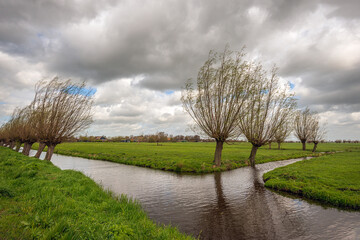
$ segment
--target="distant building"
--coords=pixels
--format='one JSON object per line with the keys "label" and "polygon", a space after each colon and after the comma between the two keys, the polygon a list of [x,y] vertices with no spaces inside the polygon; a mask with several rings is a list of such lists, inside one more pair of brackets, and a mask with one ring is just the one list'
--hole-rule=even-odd
{"label": "distant building", "polygon": [[107,141],[107,140],[106,136],[95,136],[95,140],[98,141],[104,141],[102,142],[106,141]]}

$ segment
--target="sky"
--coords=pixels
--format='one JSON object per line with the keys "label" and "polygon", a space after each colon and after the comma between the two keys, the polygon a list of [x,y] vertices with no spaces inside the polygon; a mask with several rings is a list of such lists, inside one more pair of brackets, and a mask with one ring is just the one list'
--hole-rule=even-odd
{"label": "sky", "polygon": [[280,79],[291,84],[298,100],[299,108],[307,107],[319,113],[327,128],[326,140],[360,139],[360,10],[360,1],[354,0],[317,0],[302,1],[290,0],[225,0],[221,1],[207,0],[163,0],[142,1],[130,0],[121,1],[79,0],[46,1],[42,0],[0,0],[0,124],[6,122],[15,107],[28,105],[34,96],[34,86],[37,81],[57,76],[87,82],[88,86],[95,89],[94,124],[81,134],[115,136],[149,134],[161,131],[176,135],[194,135],[189,126],[193,122],[183,108],[180,100],[182,88],[188,78],[195,79],[200,68],[207,58],[210,50],[223,51],[227,43],[233,51],[246,46],[247,58],[261,61],[266,65],[278,65]]}

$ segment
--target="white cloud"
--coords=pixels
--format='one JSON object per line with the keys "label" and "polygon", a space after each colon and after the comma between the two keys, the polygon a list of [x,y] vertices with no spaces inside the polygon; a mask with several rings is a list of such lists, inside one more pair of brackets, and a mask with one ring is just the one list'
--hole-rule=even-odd
{"label": "white cloud", "polygon": [[179,90],[169,93],[146,89],[138,87],[137,83],[141,77],[137,78],[119,79],[99,85],[97,88],[95,106],[94,123],[90,131],[96,135],[108,135],[112,136],[121,135],[127,135],[143,133],[154,133],[158,131],[166,131],[172,134],[184,134],[190,119],[182,110],[180,99],[181,94]]}
{"label": "white cloud", "polygon": [[34,85],[38,80],[43,78],[46,73],[43,63],[33,63],[29,61],[26,58],[18,56],[14,56],[0,51],[0,69],[1,81],[0,96],[1,110],[0,116],[10,116],[15,107],[22,107],[30,103],[34,95]]}
{"label": "white cloud", "polygon": [[251,6],[247,11],[247,15],[249,19],[250,19],[252,23],[257,24],[262,24],[266,19],[268,15],[268,12],[264,9],[260,7],[256,6]]}

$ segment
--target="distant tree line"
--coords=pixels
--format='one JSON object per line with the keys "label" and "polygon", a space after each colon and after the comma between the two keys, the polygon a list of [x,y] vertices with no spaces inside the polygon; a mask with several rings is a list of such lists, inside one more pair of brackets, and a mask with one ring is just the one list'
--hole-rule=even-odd
{"label": "distant tree line", "polygon": [[360,141],[358,140],[347,140],[343,139],[345,140],[338,140],[340,139],[336,140],[333,142],[338,143],[360,143]]}
{"label": "distant tree line", "polygon": [[105,142],[103,141],[112,142],[143,142],[154,143],[177,142],[201,142],[212,141],[212,139],[203,139],[198,135],[186,135],[188,136],[180,135],[175,135],[168,134],[164,132],[157,132],[159,133],[151,134],[146,134],[136,136],[132,135],[128,136],[119,136],[111,137],[107,138],[106,136],[80,136],[77,140],[81,142]]}
{"label": "distant tree line", "polygon": [[93,94],[92,89],[87,88],[85,83],[76,83],[71,80],[61,80],[56,77],[49,81],[44,80],[37,83],[35,87],[35,96],[32,102],[27,106],[23,108],[16,108],[13,113],[10,120],[0,127],[0,144],[19,151],[23,144],[22,154],[29,155],[31,147],[35,142],[39,142],[39,147],[35,157],[39,158],[46,145],[47,149],[45,160],[51,160],[55,147],[62,142],[72,140],[74,135],[80,131],[88,127],[92,122],[92,118]]}

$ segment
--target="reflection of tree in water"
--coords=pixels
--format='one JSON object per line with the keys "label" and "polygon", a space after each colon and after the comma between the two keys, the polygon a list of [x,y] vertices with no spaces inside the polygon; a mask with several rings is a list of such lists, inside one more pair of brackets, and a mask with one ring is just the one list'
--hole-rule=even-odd
{"label": "reflection of tree in water", "polygon": [[247,228],[245,229],[247,238],[262,239],[280,239],[289,237],[295,228],[300,227],[295,232],[302,234],[301,225],[301,219],[291,219],[285,202],[279,198],[279,196],[265,189],[264,185],[262,181],[262,173],[257,169],[250,168],[249,181],[253,181],[253,187],[245,201],[240,207],[243,215],[242,220],[246,222]]}
{"label": "reflection of tree in water", "polygon": [[[241,229],[237,229],[234,224],[236,220],[231,211],[230,206],[227,201],[226,197],[223,192],[221,177],[221,171],[214,174],[216,197],[215,202],[212,202],[208,205],[202,210],[203,214],[200,219],[199,228],[201,229],[200,238],[203,239],[222,239],[230,234],[235,236],[237,232],[241,233]],[[231,239],[230,236],[226,238]]]}
{"label": "reflection of tree in water", "polygon": [[285,237],[298,237],[302,235],[303,231],[302,227],[303,223],[301,218],[294,219],[287,211],[285,203],[274,194],[266,190],[261,179],[259,178],[261,174],[259,170],[249,168],[249,176],[248,181],[253,182],[253,187],[246,193],[246,198],[240,201],[234,199],[230,200],[226,198],[223,191],[223,187],[221,179],[221,173],[214,173],[216,200],[203,209],[204,214],[200,219],[199,227],[202,231],[200,235],[201,239],[281,239]]}
{"label": "reflection of tree in water", "polygon": [[253,187],[249,193],[244,203],[239,206],[239,210],[242,216],[241,219],[246,224],[245,233],[247,239],[280,239],[287,238],[292,235],[292,231],[296,229],[297,236],[302,235],[303,231],[301,230],[302,224],[301,218],[294,219],[288,214],[288,210],[285,202],[279,198],[279,196],[265,189],[262,179],[262,173],[257,169],[250,168],[249,181],[253,181]]}
{"label": "reflection of tree in water", "polygon": [[276,230],[274,224],[275,219],[273,219],[272,212],[272,207],[274,206],[269,206],[269,202],[265,194],[265,189],[262,183],[259,181],[258,176],[259,173],[257,169],[250,168],[252,179],[248,179],[253,181],[253,188],[246,200],[243,206],[244,217],[243,220],[246,221],[247,226],[246,231],[248,236],[260,238],[265,239],[276,239]]}

